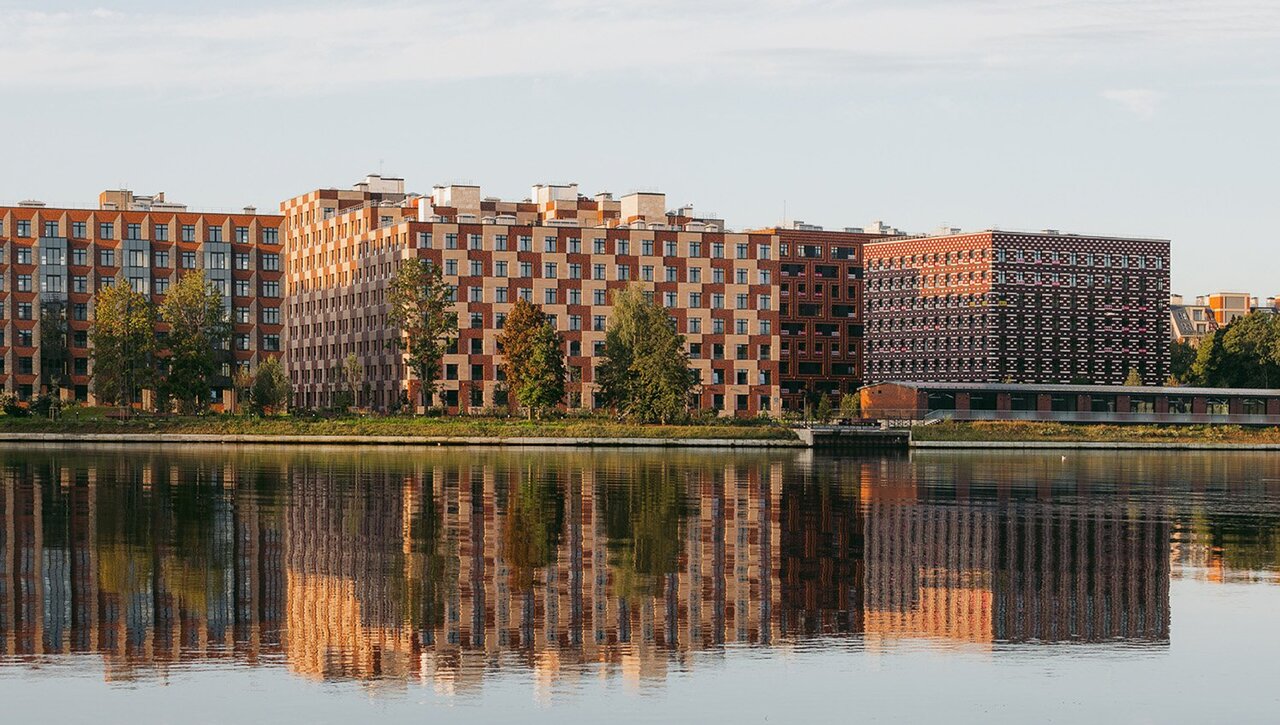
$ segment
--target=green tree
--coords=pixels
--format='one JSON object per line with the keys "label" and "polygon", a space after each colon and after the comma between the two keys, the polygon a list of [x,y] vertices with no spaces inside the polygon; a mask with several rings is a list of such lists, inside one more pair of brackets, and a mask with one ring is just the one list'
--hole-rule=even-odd
{"label": "green tree", "polygon": [[279,358],[274,356],[267,358],[260,363],[253,377],[250,399],[253,411],[260,416],[270,410],[282,409],[287,406],[292,394],[291,382]]}
{"label": "green tree", "polygon": [[434,396],[436,383],[440,375],[441,361],[446,350],[456,340],[458,327],[454,307],[452,286],[444,281],[440,268],[423,259],[414,258],[401,262],[387,292],[386,300],[389,306],[386,318],[387,324],[399,332],[392,344],[406,354],[408,366],[420,381],[421,402],[424,407],[429,406]]}
{"label": "green tree", "polygon": [[666,309],[658,305],[639,287],[634,285],[616,293],[597,379],[603,403],[626,416],[640,421],[667,423],[687,415],[690,393],[698,383],[697,371],[690,368],[683,337],[676,332],[673,320]]}
{"label": "green tree", "polygon": [[1195,345],[1186,340],[1176,340],[1171,343],[1171,368],[1170,372],[1173,379],[1178,385],[1190,382],[1192,374],[1192,368],[1196,360],[1197,350]]}
{"label": "green tree", "polygon": [[860,404],[860,395],[856,390],[842,395],[839,408],[839,414],[842,419],[857,419],[861,417]]}
{"label": "green tree", "polygon": [[354,409],[358,402],[358,392],[363,384],[365,377],[365,370],[356,353],[349,353],[343,361],[341,371],[349,406]]}
{"label": "green tree", "polygon": [[1196,358],[1191,368],[1191,376],[1197,384],[1212,387],[1255,387],[1266,388],[1280,384],[1280,317],[1259,312],[1238,318],[1203,340],[1196,348]]}
{"label": "green tree", "polygon": [[93,319],[90,330],[91,357],[93,362],[92,384],[95,396],[102,402],[111,405],[129,406],[138,397],[143,389],[151,389],[155,383],[153,360],[156,352],[156,338],[155,334],[156,310],[146,297],[135,291],[125,280],[121,279],[99,290],[95,298]]}
{"label": "green tree", "polygon": [[1126,386],[1137,387],[1141,387],[1143,384],[1143,379],[1137,368],[1131,367],[1123,384]]}
{"label": "green tree", "polygon": [[816,415],[818,421],[825,423],[830,421],[833,413],[833,408],[829,394],[821,393],[819,398]]}
{"label": "green tree", "polygon": [[161,320],[169,325],[168,344],[168,370],[165,383],[185,414],[197,413],[207,408],[231,336],[231,323],[221,295],[199,272],[191,272],[181,277],[168,291],[160,309]]}
{"label": "green tree", "polygon": [[534,414],[558,404],[564,399],[566,371],[562,341],[540,307],[520,298],[511,309],[497,343],[503,354],[503,365],[507,384],[519,405],[523,406],[531,419]]}

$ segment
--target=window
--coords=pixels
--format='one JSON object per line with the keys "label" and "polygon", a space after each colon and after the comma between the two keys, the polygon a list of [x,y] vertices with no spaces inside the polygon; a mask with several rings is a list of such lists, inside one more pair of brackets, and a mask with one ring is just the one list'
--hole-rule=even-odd
{"label": "window", "polygon": [[605,331],[606,320],[605,316],[601,315],[595,315],[592,319],[592,327],[593,331]]}
{"label": "window", "polygon": [[702,329],[702,322],[701,318],[696,317],[688,318],[688,331],[691,333],[701,333]]}
{"label": "window", "polygon": [[457,249],[457,233],[446,233],[445,238],[445,249],[452,250]]}
{"label": "window", "polygon": [[17,306],[17,318],[21,320],[32,320],[32,304],[28,302],[20,302]]}
{"label": "window", "polygon": [[136,267],[148,267],[148,253],[144,250],[127,250],[127,266]]}
{"label": "window", "polygon": [[483,313],[477,312],[472,312],[470,315],[470,327],[473,329],[483,329],[483,322],[484,318]]}
{"label": "window", "polygon": [[495,235],[495,251],[508,251],[508,236],[504,234]]}
{"label": "window", "polygon": [[87,276],[83,275],[76,275],[72,277],[72,291],[78,293],[87,293]]}
{"label": "window", "polygon": [[63,292],[63,277],[60,275],[46,275],[43,291],[48,292]]}
{"label": "window", "polygon": [[544,304],[552,305],[557,303],[557,290],[554,288],[549,288],[544,290]]}
{"label": "window", "polygon": [[223,242],[223,228],[219,226],[212,226],[207,228],[206,233],[206,240],[209,242]]}
{"label": "window", "polygon": [[21,274],[17,276],[17,290],[20,292],[30,292],[32,288],[32,276],[28,274]]}
{"label": "window", "polygon": [[558,268],[556,263],[549,263],[544,263],[544,268],[543,277],[547,279],[556,279],[558,276]]}
{"label": "window", "polygon": [[701,283],[701,268],[697,267],[692,267],[688,269],[688,281],[691,283]]}
{"label": "window", "polygon": [[532,236],[522,235],[518,237],[518,251],[525,252],[532,251]]}
{"label": "window", "polygon": [[169,267],[169,251],[157,251],[153,253],[154,267],[163,269]]}
{"label": "window", "polygon": [[125,231],[125,240],[139,240],[142,238],[141,229],[141,224],[137,223],[127,223]]}
{"label": "window", "polygon": [[575,263],[571,263],[569,266],[569,279],[581,279],[582,272],[582,268],[581,264]]}
{"label": "window", "polygon": [[606,304],[606,290],[602,289],[593,290],[593,305],[602,305]]}
{"label": "window", "polygon": [[643,281],[653,281],[654,268],[650,265],[646,265],[641,267],[641,277]]}
{"label": "window", "polygon": [[87,226],[86,222],[72,222],[72,237],[79,239],[83,239],[87,237]]}
{"label": "window", "polygon": [[44,221],[44,231],[43,236],[47,238],[54,238],[59,236],[59,224],[55,221]]}
{"label": "window", "polygon": [[30,247],[18,247],[16,251],[16,264],[28,265],[32,264],[32,251]]}
{"label": "window", "polygon": [[428,232],[419,232],[417,240],[417,248],[430,248],[432,241],[432,235]]}
{"label": "window", "polygon": [[625,265],[616,265],[616,280],[625,281],[630,279],[630,268]]}
{"label": "window", "polygon": [[72,308],[73,319],[77,321],[87,321],[87,308],[89,306],[85,303],[75,303]]}
{"label": "window", "polygon": [[114,250],[108,249],[99,250],[99,262],[100,266],[111,267],[115,266],[115,254]]}
{"label": "window", "polygon": [[235,228],[235,242],[244,244],[249,242],[249,227],[238,227]]}
{"label": "window", "polygon": [[519,262],[519,277],[526,278],[531,278],[533,275],[531,262]]}
{"label": "window", "polygon": [[250,281],[246,279],[236,279],[234,282],[234,293],[236,297],[250,297]]}
{"label": "window", "polygon": [[183,225],[181,228],[181,238],[183,242],[196,242],[196,227],[193,225]]}
{"label": "window", "polygon": [[194,269],[196,266],[196,253],[193,251],[181,251],[181,267],[184,269]]}
{"label": "window", "polygon": [[504,278],[508,276],[508,262],[504,261],[495,261],[495,276]]}
{"label": "window", "polygon": [[277,281],[267,281],[262,283],[262,296],[272,298],[278,298],[280,295],[280,283]]}
{"label": "window", "polygon": [[554,237],[544,237],[544,253],[555,253],[557,250],[557,239]]}
{"label": "window", "polygon": [[210,252],[208,255],[208,265],[209,269],[219,270],[223,270],[227,269],[227,263],[226,254],[222,252]]}
{"label": "window", "polygon": [[630,255],[630,242],[626,239],[616,240],[617,255]]}
{"label": "window", "polygon": [[270,244],[278,244],[278,229],[269,228],[262,230],[262,242]]}
{"label": "window", "polygon": [[18,220],[16,224],[16,236],[23,238],[31,237],[31,230],[30,232],[31,222],[28,220]]}
{"label": "window", "polygon": [[235,269],[243,271],[250,269],[250,257],[248,253],[238,252],[233,254],[233,265]]}
{"label": "window", "polygon": [[504,287],[499,287],[495,289],[495,302],[500,303],[504,303],[508,302],[508,288]]}
{"label": "window", "polygon": [[87,250],[83,248],[76,248],[72,250],[72,265],[85,266],[87,263]]}
{"label": "window", "polygon": [[468,301],[474,303],[479,303],[483,301],[483,288],[477,285],[473,285],[468,290]]}
{"label": "window", "polygon": [[581,238],[572,237],[568,239],[568,252],[573,254],[581,253]]}
{"label": "window", "polygon": [[446,259],[444,262],[444,274],[448,276],[457,276],[458,271],[457,260],[453,259]]}
{"label": "window", "polygon": [[606,241],[602,238],[595,238],[593,241],[593,254],[606,254]]}

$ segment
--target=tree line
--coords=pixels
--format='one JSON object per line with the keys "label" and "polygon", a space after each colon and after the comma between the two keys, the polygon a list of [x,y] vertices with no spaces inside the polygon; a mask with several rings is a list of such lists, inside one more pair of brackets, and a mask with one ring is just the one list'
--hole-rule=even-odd
{"label": "tree line", "polygon": [[[157,305],[121,278],[97,292],[89,338],[93,365],[92,386],[97,401],[109,405],[131,406],[146,391],[153,392],[156,411],[195,414],[209,409],[214,387],[223,382],[222,365],[228,358],[232,327],[221,293],[198,272],[183,275],[168,291],[163,302]],[[233,383],[242,402],[256,414],[286,406],[291,395],[291,383],[278,357],[264,358],[253,373],[238,372]],[[158,323],[164,323],[169,329],[163,336],[155,333]]]}
{"label": "tree line", "polygon": [[1271,388],[1280,386],[1280,315],[1256,311],[1232,321],[1195,345],[1185,342],[1173,342],[1171,363],[1172,383],[1213,387],[1250,388]]}
{"label": "tree line", "polygon": [[[700,382],[697,371],[690,366],[683,335],[679,334],[670,312],[637,285],[615,292],[600,364],[595,370],[600,403],[620,417],[640,422],[673,423],[689,417],[692,394]],[[420,403],[429,408],[434,398],[444,355],[457,343],[458,327],[451,286],[444,280],[440,269],[426,260],[412,259],[401,262],[387,292],[387,326],[400,331],[392,343],[405,354],[408,367],[419,381]],[[530,417],[541,416],[561,404],[565,398],[567,374],[563,339],[540,306],[520,298],[511,307],[497,341],[509,401]]]}

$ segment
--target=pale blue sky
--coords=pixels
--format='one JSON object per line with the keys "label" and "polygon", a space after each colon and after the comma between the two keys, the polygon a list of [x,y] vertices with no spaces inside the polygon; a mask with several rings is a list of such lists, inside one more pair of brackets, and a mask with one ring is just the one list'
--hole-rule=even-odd
{"label": "pale blue sky", "polygon": [[404,176],[415,191],[448,181],[479,182],[487,194],[523,198],[532,183],[577,181],[585,192],[660,188],[673,206],[686,202],[723,215],[734,229],[774,224],[785,216],[835,228],[881,219],[913,232],[945,225],[974,229],[993,226],[1168,237],[1174,244],[1174,290],[1188,295],[1221,289],[1280,295],[1273,250],[1280,239],[1280,0],[724,0],[408,2],[101,2],[0,0],[1,201],[91,202],[102,188],[124,185],[205,208],[274,207],[281,199],[321,186],[347,186],[371,170]]}

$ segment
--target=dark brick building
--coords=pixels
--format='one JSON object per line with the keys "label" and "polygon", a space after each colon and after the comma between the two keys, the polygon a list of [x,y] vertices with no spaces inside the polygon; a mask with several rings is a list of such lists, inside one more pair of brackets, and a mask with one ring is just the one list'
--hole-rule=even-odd
{"label": "dark brick building", "polygon": [[1048,231],[1037,233],[986,231],[977,233],[891,239],[866,243],[866,382],[917,380],[923,381],[1123,384],[1130,370],[1136,368],[1146,385],[1162,384],[1169,373],[1169,241],[1085,236]]}

